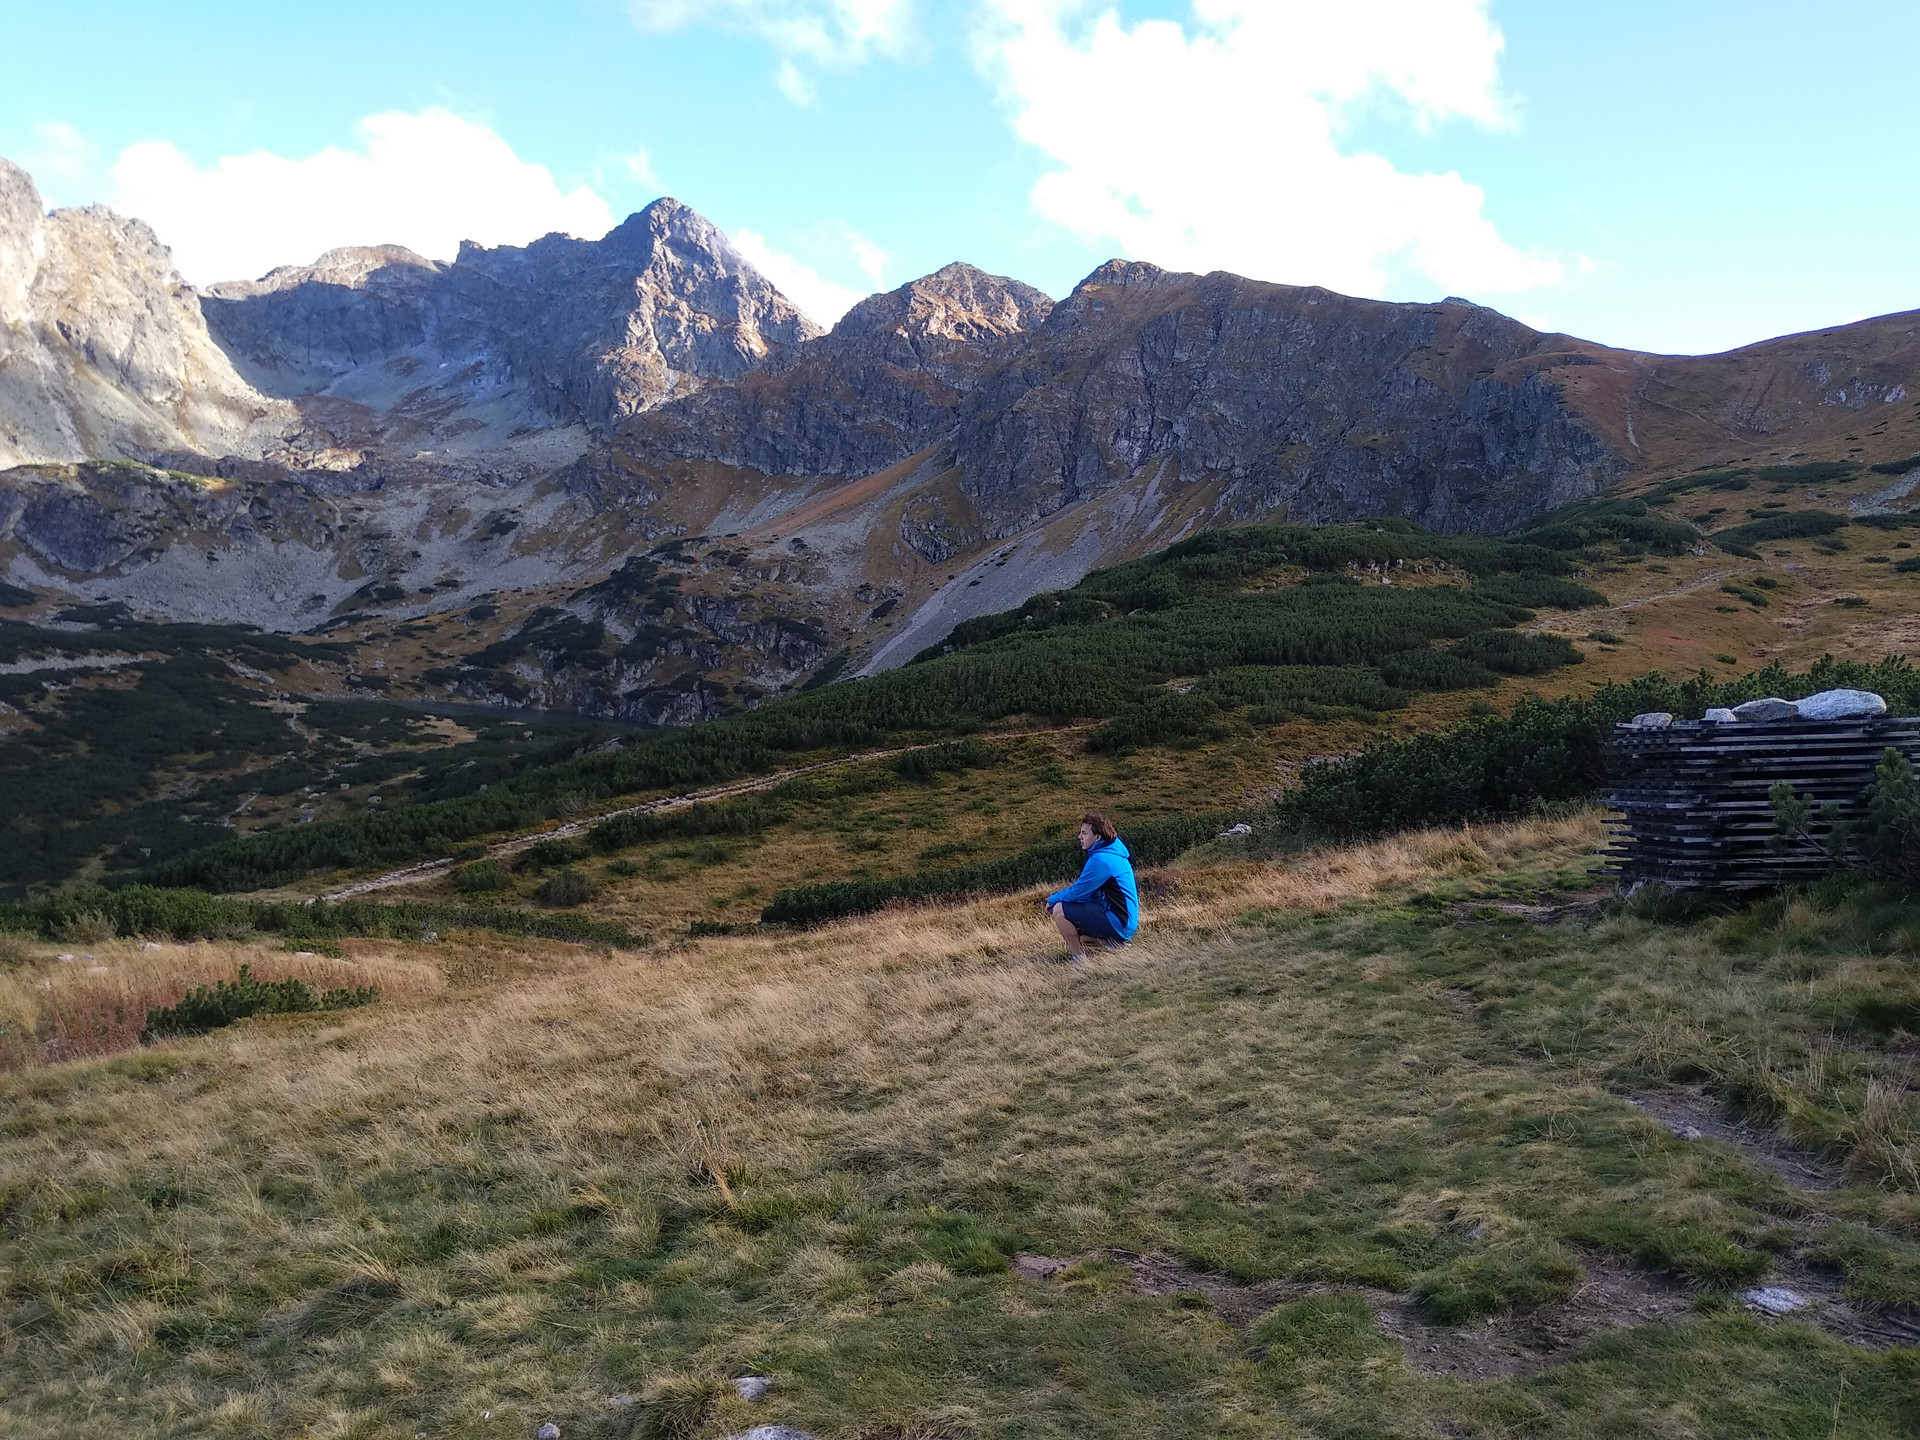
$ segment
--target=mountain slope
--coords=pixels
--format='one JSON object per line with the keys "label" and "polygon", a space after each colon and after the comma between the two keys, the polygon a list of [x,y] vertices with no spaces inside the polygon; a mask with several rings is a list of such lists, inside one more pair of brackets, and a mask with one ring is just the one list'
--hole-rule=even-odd
{"label": "mountain slope", "polygon": [[120,458],[166,450],[259,456],[296,421],[292,409],[251,389],[209,335],[197,303],[173,267],[169,253],[147,225],[99,207],[46,213],[29,175],[0,158],[0,467],[36,462]]}
{"label": "mountain slope", "polygon": [[295,400],[307,422],[342,446],[377,454],[479,455],[510,448],[524,432],[579,426],[563,458],[621,418],[745,372],[820,332],[746,261],[709,221],[675,201],[663,197],[596,242],[552,234],[523,247],[464,246],[452,264],[428,261],[398,246],[332,250],[312,266],[278,269],[260,280],[213,285],[202,298],[212,332],[261,390]]}

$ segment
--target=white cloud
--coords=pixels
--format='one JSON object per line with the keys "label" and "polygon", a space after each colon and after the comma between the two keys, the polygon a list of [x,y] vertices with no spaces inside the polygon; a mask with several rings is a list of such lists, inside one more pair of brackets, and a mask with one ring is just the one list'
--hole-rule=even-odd
{"label": "white cloud", "polygon": [[776,72],[776,86],[791,103],[803,107],[811,105],[815,97],[815,88],[812,82],[791,59],[783,59]]}
{"label": "white cloud", "polygon": [[1558,282],[1560,261],[1523,252],[1502,238],[1484,212],[1484,191],[1457,174],[1405,174],[1381,156],[1342,149],[1342,133],[1361,113],[1384,111],[1424,128],[1455,118],[1487,126],[1508,123],[1497,71],[1503,42],[1483,0],[1194,0],[1190,22],[1144,21],[1128,27],[1111,9],[1092,17],[1074,0],[990,0],[977,39],[979,62],[998,85],[1020,136],[1058,164],[1033,187],[1032,202],[1040,214],[1088,238],[1115,243],[1128,255],[1179,269],[1227,271],[1375,296],[1406,284],[1469,293],[1507,293]]}
{"label": "white cloud", "polygon": [[83,184],[93,158],[92,146],[77,128],[68,122],[56,120],[35,123],[30,128],[28,141],[12,156],[34,179],[44,201],[50,205],[67,203],[67,192]]}
{"label": "white cloud", "polygon": [[563,192],[546,167],[525,161],[494,131],[437,108],[416,114],[382,113],[358,122],[358,148],[331,147],[298,161],[264,151],[225,157],[201,169],[167,141],[144,142],[124,149],[111,170],[114,207],[148,221],[173,250],[177,266],[192,284],[256,277],[277,265],[308,263],[328,249],[346,245],[401,244],[432,258],[451,259],[464,238],[490,245],[521,243],[554,230],[597,239],[614,224],[607,202],[587,186]]}
{"label": "white cloud", "polygon": [[654,171],[649,151],[643,147],[628,155],[620,157],[619,162],[628,179],[636,184],[654,189],[661,189],[661,183]]}
{"label": "white cloud", "polygon": [[802,65],[822,69],[849,69],[865,63],[875,55],[899,56],[913,28],[914,0],[628,0],[628,12],[639,29],[665,33],[704,23],[754,35],[772,46],[782,59],[775,73],[775,85],[793,104],[806,106],[814,100],[814,84]]}
{"label": "white cloud", "polygon": [[829,327],[866,295],[832,281],[793,256],[775,250],[763,235],[749,229],[740,229],[731,233],[730,238],[742,255],[814,321]]}
{"label": "white cloud", "polygon": [[887,252],[874,242],[843,222],[838,222],[839,237],[844,244],[853,263],[868,279],[876,291],[885,285],[884,274],[888,259]]}

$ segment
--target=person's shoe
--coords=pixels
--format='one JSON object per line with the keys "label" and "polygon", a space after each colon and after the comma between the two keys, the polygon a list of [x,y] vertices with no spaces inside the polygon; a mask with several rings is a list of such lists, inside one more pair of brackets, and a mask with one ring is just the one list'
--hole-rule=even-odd
{"label": "person's shoe", "polygon": [[1064,958],[1064,963],[1070,966],[1082,966],[1087,958],[1084,952],[1068,952]]}

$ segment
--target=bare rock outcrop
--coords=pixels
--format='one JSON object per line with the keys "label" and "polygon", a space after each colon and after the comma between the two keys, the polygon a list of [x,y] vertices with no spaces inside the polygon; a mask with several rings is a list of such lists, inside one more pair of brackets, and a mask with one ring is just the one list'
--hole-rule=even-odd
{"label": "bare rock outcrop", "polygon": [[1052,312],[1018,357],[976,390],[962,409],[953,448],[986,538],[1006,536],[1165,460],[1182,476],[1219,481],[1221,520],[1284,515],[1313,522],[1402,513],[1434,529],[1499,531],[1541,511],[1594,492],[1625,475],[1629,462],[1591,429],[1554,383],[1557,368],[1605,363],[1605,348],[1547,335],[1469,302],[1391,304],[1232,276],[1175,274],[1141,262],[1112,261],[1094,272]]}
{"label": "bare rock outcrop", "polygon": [[580,427],[569,454],[622,418],[741,375],[820,333],[710,222],[675,200],[662,198],[594,242],[552,233],[525,246],[463,246],[453,263],[429,261],[397,245],[332,250],[310,266],[279,268],[261,279],[210,286],[203,301],[212,330],[250,378],[268,392],[297,400],[311,424],[329,428],[339,443],[387,453],[468,455],[501,449],[526,431]]}
{"label": "bare rock outcrop", "polygon": [[47,212],[29,175],[0,158],[0,466],[93,459],[134,459],[169,450],[257,456],[277,443],[297,420],[292,407],[261,394],[245,382],[209,334],[196,297],[175,271],[169,252],[145,223],[98,207]]}
{"label": "bare rock outcrop", "polygon": [[712,389],[640,417],[624,428],[617,443],[648,458],[713,460],[774,475],[865,475],[889,466],[949,433],[962,403],[992,371],[1013,354],[1053,309],[1052,299],[1031,287],[957,262],[893,291],[871,296],[848,311],[830,333],[776,357],[731,385]]}

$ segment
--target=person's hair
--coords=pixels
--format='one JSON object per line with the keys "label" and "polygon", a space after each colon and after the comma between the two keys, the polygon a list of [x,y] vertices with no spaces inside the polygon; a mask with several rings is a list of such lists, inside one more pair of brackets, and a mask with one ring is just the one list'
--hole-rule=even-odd
{"label": "person's hair", "polygon": [[1113,824],[1102,812],[1090,811],[1083,816],[1083,823],[1093,831],[1101,841],[1111,841],[1117,838],[1117,832]]}

